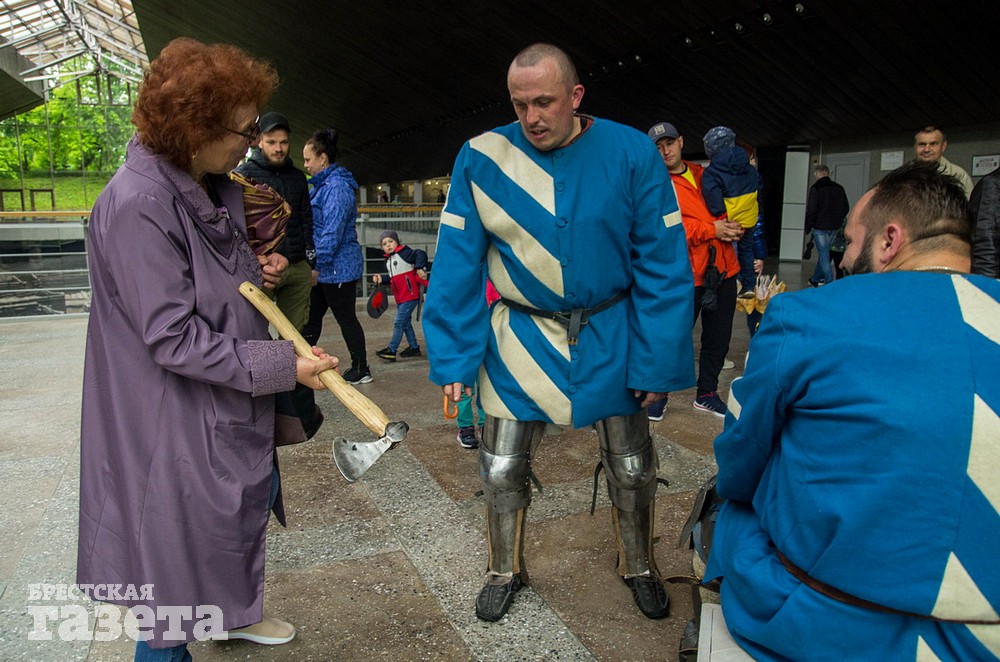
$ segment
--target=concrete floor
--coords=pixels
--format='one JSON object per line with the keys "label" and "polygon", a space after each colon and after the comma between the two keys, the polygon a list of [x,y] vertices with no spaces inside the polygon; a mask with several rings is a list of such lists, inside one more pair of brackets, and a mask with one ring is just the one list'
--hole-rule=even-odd
{"label": "concrete floor", "polygon": [[[195,660],[674,660],[683,627],[692,614],[689,586],[668,583],[673,606],[670,618],[654,622],[642,617],[616,572],[609,504],[602,482],[594,517],[589,515],[593,470],[598,457],[596,435],[591,429],[565,431],[544,438],[534,469],[545,490],[535,496],[529,515],[525,555],[531,581],[502,621],[488,625],[475,619],[474,602],[486,563],[482,498],[478,491],[477,453],[458,447],[454,423],[442,418],[440,390],[427,380],[427,359],[403,359],[390,365],[373,356],[391,334],[391,313],[377,321],[362,314],[375,382],[358,387],[395,420],[406,420],[411,430],[405,442],[385,455],[358,483],[346,483],[331,460],[331,443],[337,437],[368,439],[373,436],[325,391],[317,396],[327,420],[314,441],[280,449],[289,525],[285,530],[272,519],[268,540],[265,610],[298,626],[297,638],[284,646],[266,647],[244,642],[201,642],[190,646]],[[31,590],[36,584],[71,584],[75,575],[79,418],[86,317],[0,321],[0,411],[4,412],[0,446],[0,659],[41,661],[131,661],[134,643],[125,637],[110,641],[90,641],[86,633],[68,642],[66,618],[51,621],[51,640],[36,640],[31,633],[38,606],[91,605],[39,599]],[[715,471],[710,442],[721,431],[723,419],[692,409],[693,390],[672,394],[664,420],[652,426],[666,488],[661,486],[656,503],[657,559],[663,576],[690,574],[690,552],[677,547],[678,534],[700,484]],[[723,371],[720,393],[725,400],[731,380],[741,373],[748,340],[744,315],[737,313],[729,356],[737,367]],[[811,265],[768,263],[795,290],[811,275]],[[329,316],[321,344],[334,354],[344,350],[338,327]]]}

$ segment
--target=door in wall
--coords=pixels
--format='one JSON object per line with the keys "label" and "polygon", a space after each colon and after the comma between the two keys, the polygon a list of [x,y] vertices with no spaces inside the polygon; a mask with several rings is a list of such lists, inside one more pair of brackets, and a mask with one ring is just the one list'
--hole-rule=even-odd
{"label": "door in wall", "polygon": [[856,152],[852,153],[831,154],[827,156],[825,162],[830,169],[832,180],[843,186],[852,208],[856,202],[869,188],[869,177],[871,156],[870,152]]}

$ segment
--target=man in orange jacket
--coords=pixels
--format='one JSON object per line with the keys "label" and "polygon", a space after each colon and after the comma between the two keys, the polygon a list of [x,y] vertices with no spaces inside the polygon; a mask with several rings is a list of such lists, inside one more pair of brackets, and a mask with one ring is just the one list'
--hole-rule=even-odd
{"label": "man in orange jacket", "polygon": [[[649,129],[648,134],[655,143],[670,173],[681,212],[694,279],[694,323],[701,314],[702,326],[697,395],[693,403],[694,408],[724,417],[726,412],[726,405],[717,393],[719,375],[722,370],[731,339],[737,289],[738,259],[732,243],[742,235],[743,229],[738,223],[725,219],[716,219],[708,210],[700,191],[703,166],[682,159],[683,138],[674,125],[668,122],[660,122]],[[650,421],[662,420],[666,399],[655,402],[646,409]]]}

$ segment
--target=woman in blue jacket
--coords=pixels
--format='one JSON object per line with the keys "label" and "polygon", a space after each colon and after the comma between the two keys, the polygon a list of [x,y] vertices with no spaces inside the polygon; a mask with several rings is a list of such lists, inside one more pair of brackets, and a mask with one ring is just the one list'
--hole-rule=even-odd
{"label": "woman in blue jacket", "polygon": [[358,186],[351,173],[337,162],[338,131],[326,129],[313,134],[303,148],[304,165],[312,177],[309,181],[311,188],[310,197],[313,215],[313,231],[316,254],[316,269],[310,308],[309,320],[303,330],[303,336],[312,343],[319,338],[322,328],[322,320],[329,307],[340,327],[351,358],[351,367],[342,376],[351,384],[367,383],[373,381],[367,361],[365,335],[356,313],[357,284],[362,274],[363,258],[356,230],[357,205],[355,196]]}

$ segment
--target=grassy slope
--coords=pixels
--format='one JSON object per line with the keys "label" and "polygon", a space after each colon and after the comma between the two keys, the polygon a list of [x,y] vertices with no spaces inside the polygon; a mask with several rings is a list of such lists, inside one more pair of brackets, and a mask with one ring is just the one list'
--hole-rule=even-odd
{"label": "grassy slope", "polygon": [[[89,210],[100,193],[109,180],[112,173],[85,172],[58,174],[54,179],[55,210]],[[25,195],[25,208],[31,209],[29,189],[46,189],[53,188],[53,180],[47,175],[31,175],[25,177],[24,183]],[[15,193],[3,193],[4,208],[9,211],[19,210],[20,198]],[[49,193],[38,193],[35,197],[37,210],[48,210],[52,209]],[[21,182],[16,179],[0,179],[0,189],[21,189]]]}

